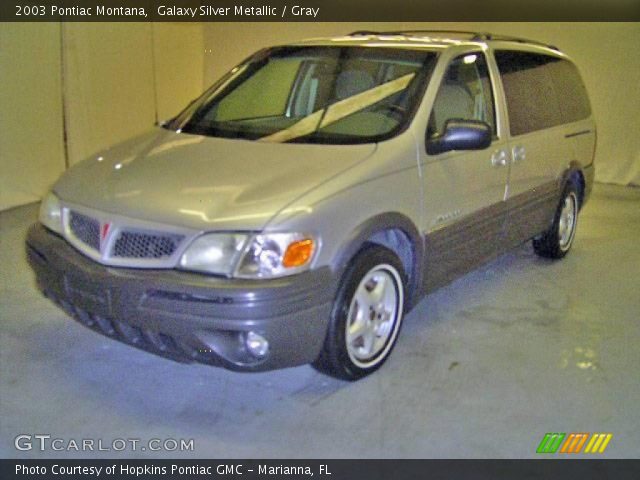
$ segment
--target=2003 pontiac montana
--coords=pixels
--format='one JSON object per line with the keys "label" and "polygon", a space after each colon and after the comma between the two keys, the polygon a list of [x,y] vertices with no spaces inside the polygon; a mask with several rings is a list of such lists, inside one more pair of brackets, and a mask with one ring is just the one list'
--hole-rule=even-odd
{"label": "2003 pontiac montana", "polygon": [[461,32],[357,32],[344,37],[308,41],[262,50],[238,65],[177,116],[144,135],[103,151],[65,172],[42,203],[39,223],[28,232],[27,253],[41,291],[82,323],[106,335],[170,358],[214,364],[237,370],[258,371],[310,363],[333,376],[354,380],[377,370],[390,355],[405,315],[425,294],[530,239],[536,254],[561,259],[573,245],[578,214],[592,190],[596,131],[585,89],[575,65],[555,47],[520,39]]}

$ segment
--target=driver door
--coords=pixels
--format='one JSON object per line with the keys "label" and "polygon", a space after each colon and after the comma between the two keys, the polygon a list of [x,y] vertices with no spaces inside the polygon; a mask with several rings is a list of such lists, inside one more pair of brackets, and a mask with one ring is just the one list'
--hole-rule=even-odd
{"label": "driver door", "polygon": [[494,81],[490,74],[485,53],[479,51],[466,53],[455,58],[450,62],[442,79],[431,112],[428,127],[427,140],[443,133],[447,120],[454,119],[484,121],[493,129],[493,140],[489,149],[477,151],[452,151],[436,155],[425,154],[423,159],[425,187],[425,222],[427,262],[426,285],[427,290],[432,290],[471,270],[495,256],[505,217],[504,198],[508,175],[508,145],[506,139],[502,136],[497,122]]}

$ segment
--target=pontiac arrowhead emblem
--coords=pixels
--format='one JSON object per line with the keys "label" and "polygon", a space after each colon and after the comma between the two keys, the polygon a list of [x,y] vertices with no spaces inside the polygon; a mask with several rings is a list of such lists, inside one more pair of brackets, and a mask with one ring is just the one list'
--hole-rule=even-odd
{"label": "pontiac arrowhead emblem", "polygon": [[101,251],[104,245],[110,229],[111,227],[111,223],[106,222],[108,223],[102,223],[100,233],[100,243]]}

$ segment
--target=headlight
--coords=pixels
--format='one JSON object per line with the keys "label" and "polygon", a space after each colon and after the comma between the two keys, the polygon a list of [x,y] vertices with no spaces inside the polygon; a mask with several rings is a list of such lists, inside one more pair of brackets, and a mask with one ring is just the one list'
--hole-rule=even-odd
{"label": "headlight", "polygon": [[180,259],[180,268],[230,276],[246,243],[247,235],[241,234],[219,234],[206,234],[199,237],[190,245]]}
{"label": "headlight", "polygon": [[180,267],[184,269],[243,278],[273,278],[301,272],[309,267],[317,246],[313,236],[299,233],[282,233],[251,235],[236,233],[223,234],[213,233],[200,236],[187,248],[180,260]]}
{"label": "headlight", "polygon": [[39,213],[39,219],[42,224],[48,228],[58,233],[62,233],[62,211],[59,199],[50,191],[42,200]]}
{"label": "headlight", "polygon": [[312,236],[299,233],[275,233],[254,236],[243,256],[236,271],[236,276],[244,278],[267,278],[278,277],[300,272],[308,268],[316,248],[316,244]]}

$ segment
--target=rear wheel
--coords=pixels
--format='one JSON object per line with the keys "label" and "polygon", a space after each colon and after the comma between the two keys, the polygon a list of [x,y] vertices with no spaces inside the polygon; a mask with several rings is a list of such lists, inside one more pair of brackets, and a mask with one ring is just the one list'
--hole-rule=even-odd
{"label": "rear wheel", "polygon": [[403,317],[405,301],[405,274],[401,263],[395,254],[386,248],[375,245],[368,245],[356,256],[344,275],[336,298],[328,331],[323,350],[314,366],[323,372],[342,379],[355,380],[374,372],[385,362],[394,347]]}
{"label": "rear wheel", "polygon": [[573,243],[575,237],[579,208],[578,189],[572,181],[569,181],[566,186],[562,198],[558,207],[552,224],[549,230],[533,240],[534,251],[540,256],[555,259],[559,259],[565,256],[569,251]]}

